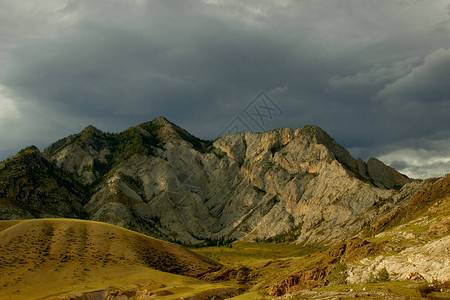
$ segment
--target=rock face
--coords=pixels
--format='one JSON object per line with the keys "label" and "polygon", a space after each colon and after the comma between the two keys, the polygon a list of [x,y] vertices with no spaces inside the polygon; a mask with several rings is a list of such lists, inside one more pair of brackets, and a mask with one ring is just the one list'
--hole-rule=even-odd
{"label": "rock face", "polygon": [[368,280],[368,275],[376,272],[384,268],[388,271],[392,280],[404,281],[407,280],[432,282],[436,280],[440,282],[445,282],[450,280],[450,236],[449,236],[430,242],[424,245],[410,247],[402,251],[397,255],[387,256],[381,255],[374,258],[365,258],[359,261],[359,265],[353,265],[350,270],[350,275],[348,279],[349,283],[360,283]]}
{"label": "rock face", "polygon": [[398,188],[409,182],[408,178],[403,175],[399,173],[394,169],[386,165],[377,159],[375,158],[370,158],[366,165],[368,176],[377,186],[389,188]]}
{"label": "rock face", "polygon": [[72,174],[83,184],[91,184],[104,174],[94,168],[107,163],[107,158],[110,153],[110,142],[107,136],[99,130],[92,126],[88,126],[79,134],[70,136],[60,140],[50,146],[45,150],[44,155],[58,167]]}
{"label": "rock face", "polygon": [[[440,224],[435,220],[428,220],[428,218],[422,218],[398,227],[396,230],[384,232],[375,237],[386,240],[382,245],[381,250],[377,252],[383,255],[369,255],[372,253],[365,253],[351,263],[349,263],[349,276],[346,280],[350,283],[362,283],[367,281],[374,274],[385,268],[389,274],[391,280],[404,281],[408,280],[413,281],[423,281],[432,282],[436,280],[440,282],[445,282],[450,280],[450,237],[447,230],[450,226],[450,217],[446,217],[444,224]],[[433,224],[428,231],[428,235],[411,232],[409,224],[419,225],[426,228],[426,225]],[[432,232],[433,226],[437,224],[445,227],[445,232],[442,232],[438,235]]]}
{"label": "rock face", "polygon": [[409,186],[410,179],[374,158],[365,163],[361,160],[356,160],[321,129],[315,126],[308,126],[297,129],[283,128],[263,133],[240,133],[221,137],[213,142],[201,140],[161,117],[151,122],[145,123],[118,134],[105,134],[90,126],[79,134],[64,139],[52,145],[44,151],[45,157],[66,172],[71,173],[80,182],[89,186],[92,191],[85,207],[89,219],[111,223],[164,239],[186,243],[198,243],[204,240],[245,239],[250,240],[272,238],[279,238],[304,244],[329,243],[348,238],[403,199],[398,195]]}

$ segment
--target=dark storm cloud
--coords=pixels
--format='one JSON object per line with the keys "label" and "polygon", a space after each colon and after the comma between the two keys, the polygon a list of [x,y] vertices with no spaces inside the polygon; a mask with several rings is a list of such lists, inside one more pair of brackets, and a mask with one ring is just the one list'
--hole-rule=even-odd
{"label": "dark storm cloud", "polygon": [[135,115],[150,115],[166,113],[168,108],[185,113],[194,111],[199,104],[210,101],[219,94],[227,96],[216,101],[227,101],[229,91],[236,90],[235,97],[245,89],[252,90],[285,81],[288,75],[284,71],[291,63],[292,55],[261,33],[244,30],[239,26],[211,19],[197,14],[193,16],[193,9],[186,11],[178,7],[160,7],[144,7],[150,12],[135,21],[143,24],[130,28],[112,19],[97,23],[83,23],[72,28],[54,40],[39,41],[14,53],[11,58],[13,69],[3,80],[5,85],[19,93],[25,99],[33,98],[45,105],[64,104],[70,113],[96,116],[102,114]]}
{"label": "dark storm cloud", "polygon": [[404,76],[400,77],[394,82],[388,85],[379,93],[379,97],[385,101],[401,103],[405,105],[409,103],[426,103],[439,102],[444,105],[450,101],[450,86],[448,80],[450,77],[450,49],[438,49],[438,50],[426,56],[422,64],[413,69]]}
{"label": "dark storm cloud", "polygon": [[406,169],[404,168],[408,167],[408,163],[406,161],[400,160],[395,160],[390,163],[390,166],[396,169]]}
{"label": "dark storm cloud", "polygon": [[[122,130],[129,126],[163,115],[200,137],[215,138],[237,115],[245,119],[244,109],[261,90],[265,90],[285,112],[264,125],[266,129],[314,124],[321,126],[354,154],[362,157],[387,155],[403,149],[422,147],[418,140],[449,141],[450,126],[444,115],[449,112],[448,89],[445,83],[450,67],[448,62],[450,42],[447,38],[449,27],[448,1],[342,1],[338,2],[324,1],[210,1],[45,1],[33,2],[1,1],[0,20],[0,104],[5,108],[0,115],[1,158],[30,143],[35,143],[42,147],[60,137],[80,130],[90,122],[104,130]],[[438,150],[440,157],[450,157],[448,152]],[[251,120],[244,120],[256,129]]]}

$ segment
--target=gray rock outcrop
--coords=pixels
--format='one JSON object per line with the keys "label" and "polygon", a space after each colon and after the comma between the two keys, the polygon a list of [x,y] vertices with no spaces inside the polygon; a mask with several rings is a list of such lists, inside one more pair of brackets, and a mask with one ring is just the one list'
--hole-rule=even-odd
{"label": "gray rock outcrop", "polygon": [[253,240],[281,237],[304,244],[329,243],[347,238],[362,228],[379,214],[395,204],[393,198],[399,188],[411,180],[373,158],[367,164],[360,160],[356,160],[321,129],[315,126],[307,126],[297,129],[283,128],[263,133],[240,133],[221,137],[212,143],[200,140],[161,117],[128,130],[125,141],[130,141],[129,135],[133,132],[133,141],[144,141],[148,138],[152,138],[151,142],[146,144],[148,151],[134,154],[121,160],[116,159],[104,174],[96,170],[94,163],[107,164],[110,157],[120,157],[118,143],[94,128],[88,128],[80,134],[50,147],[45,152],[48,158],[66,171],[78,176],[83,183],[91,183],[104,176],[102,182],[94,187],[94,192],[85,207],[90,219],[112,223],[164,239],[194,244],[206,240],[239,239]]}

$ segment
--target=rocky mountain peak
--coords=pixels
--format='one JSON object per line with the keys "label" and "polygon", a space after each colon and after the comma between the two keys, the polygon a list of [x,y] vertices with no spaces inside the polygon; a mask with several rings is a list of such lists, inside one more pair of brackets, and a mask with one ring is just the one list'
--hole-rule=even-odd
{"label": "rocky mountain peak", "polygon": [[168,143],[180,145],[189,145],[198,151],[204,151],[210,142],[198,138],[194,136],[184,129],[171,122],[165,118],[160,116],[152,121],[141,124],[136,127],[142,128],[156,137],[160,142],[164,143]]}
{"label": "rocky mountain peak", "polygon": [[374,158],[370,158],[367,162],[367,172],[369,176],[373,179],[376,185],[380,185],[380,183],[387,188],[400,188],[407,183],[411,180],[405,175],[400,173],[391,167],[386,165],[378,159]]}
{"label": "rocky mountain peak", "polygon": [[40,150],[35,146],[33,145],[23,149],[15,156],[13,158],[19,159],[22,158],[39,158],[39,160],[42,156]]}
{"label": "rocky mountain peak", "polygon": [[169,120],[162,116],[159,116],[152,121],[155,125],[163,127],[166,126],[177,126],[170,122]]}
{"label": "rocky mountain peak", "polygon": [[32,145],[20,151],[20,153],[24,154],[39,153],[40,153],[40,151],[36,146]]}
{"label": "rocky mountain peak", "polygon": [[99,136],[103,135],[103,132],[92,125],[89,125],[81,131],[80,135],[97,136]]}
{"label": "rocky mountain peak", "polygon": [[316,142],[323,143],[328,143],[333,140],[332,139],[323,129],[318,126],[314,125],[308,125],[301,127],[296,130],[296,134],[297,136],[301,136],[305,139],[309,139]]}
{"label": "rocky mountain peak", "polygon": [[356,161],[352,156],[345,148],[341,146],[333,139],[321,128],[317,126],[311,125],[298,128],[295,133],[297,137],[299,137],[312,143],[322,144],[333,153],[335,157],[339,162],[343,164],[353,172],[356,170]]}
{"label": "rocky mountain peak", "polygon": [[99,166],[107,165],[107,157],[110,153],[111,143],[111,138],[100,130],[90,125],[77,134],[71,135],[52,144],[44,150],[43,155],[50,161],[54,162],[57,166],[65,171],[74,175],[82,184],[89,184],[93,182],[98,178],[103,175],[102,171],[94,170]]}
{"label": "rocky mountain peak", "polygon": [[182,129],[176,125],[172,123],[163,117],[159,117],[151,121],[138,125],[137,127],[145,130],[149,133],[154,135],[158,137],[161,141],[166,142],[173,140],[180,139],[180,135],[179,133]]}

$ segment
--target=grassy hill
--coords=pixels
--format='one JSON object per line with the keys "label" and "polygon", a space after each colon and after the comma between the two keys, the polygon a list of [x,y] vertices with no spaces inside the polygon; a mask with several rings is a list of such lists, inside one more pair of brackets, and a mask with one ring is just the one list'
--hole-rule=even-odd
{"label": "grassy hill", "polygon": [[193,278],[199,274],[218,268],[219,264],[210,259],[173,244],[155,239],[118,227],[98,222],[64,219],[40,219],[21,221],[0,221],[0,266],[1,270],[0,283],[0,299],[28,299],[60,297],[79,294],[83,292],[99,290],[128,290],[145,289],[148,293],[165,291],[160,295],[176,295],[191,294],[218,287]]}

